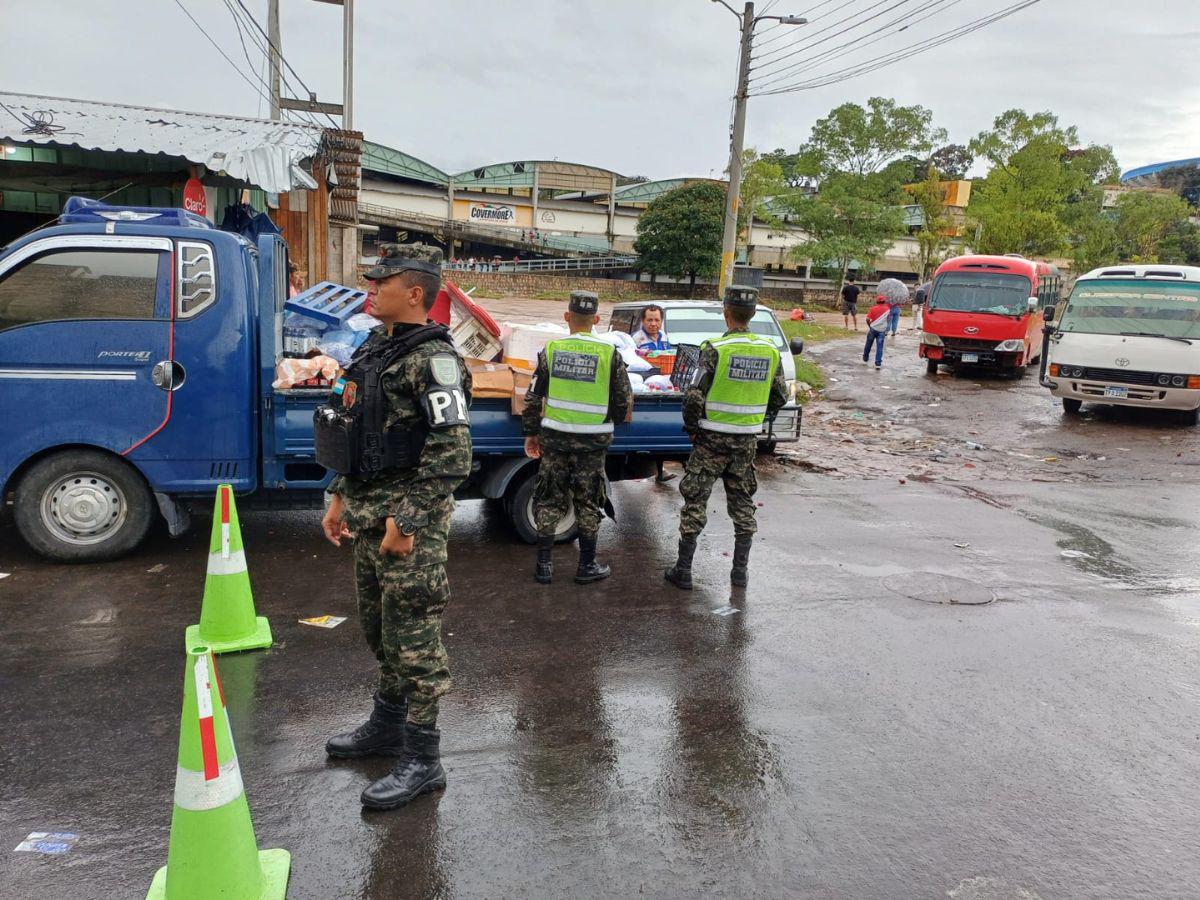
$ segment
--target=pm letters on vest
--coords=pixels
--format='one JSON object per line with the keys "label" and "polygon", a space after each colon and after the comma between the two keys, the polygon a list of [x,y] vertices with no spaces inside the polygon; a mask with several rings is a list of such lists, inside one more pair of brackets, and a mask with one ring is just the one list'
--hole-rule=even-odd
{"label": "pm letters on vest", "polygon": [[592,383],[596,382],[598,357],[592,355],[565,351],[555,351],[552,358],[551,377],[573,381]]}
{"label": "pm letters on vest", "polygon": [[770,371],[770,360],[760,357],[732,356],[729,363],[728,378],[736,381],[763,382],[767,381]]}

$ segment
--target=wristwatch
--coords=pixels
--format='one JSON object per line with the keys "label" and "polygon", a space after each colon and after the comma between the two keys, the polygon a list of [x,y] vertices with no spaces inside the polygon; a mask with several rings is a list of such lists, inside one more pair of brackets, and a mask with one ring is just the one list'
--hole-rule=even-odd
{"label": "wristwatch", "polygon": [[417,528],[414,524],[406,520],[397,520],[398,527],[401,535],[405,537],[410,537],[415,535]]}

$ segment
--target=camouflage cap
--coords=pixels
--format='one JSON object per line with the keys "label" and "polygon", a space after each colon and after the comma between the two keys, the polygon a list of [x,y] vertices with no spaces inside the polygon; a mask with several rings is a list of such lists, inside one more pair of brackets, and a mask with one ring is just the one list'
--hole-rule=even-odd
{"label": "camouflage cap", "polygon": [[378,259],[376,265],[367,270],[363,276],[366,280],[380,280],[407,270],[416,270],[440,276],[443,254],[439,248],[421,243],[407,244],[385,243],[380,245],[381,254]]}
{"label": "camouflage cap", "polygon": [[725,289],[723,302],[726,306],[744,309],[753,309],[757,307],[759,293],[757,288],[740,286],[730,286]]}
{"label": "camouflage cap", "polygon": [[597,294],[589,291],[572,291],[570,295],[568,310],[572,313],[583,315],[594,315],[598,313],[599,298]]}

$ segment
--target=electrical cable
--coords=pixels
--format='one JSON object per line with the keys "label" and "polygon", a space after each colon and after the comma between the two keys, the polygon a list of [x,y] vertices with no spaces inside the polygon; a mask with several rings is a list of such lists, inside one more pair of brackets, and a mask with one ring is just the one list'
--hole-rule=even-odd
{"label": "electrical cable", "polygon": [[887,67],[899,61],[927,51],[973,33],[1038,3],[1041,0],[1021,0],[990,14],[983,16],[952,29],[900,48],[870,62],[835,70],[798,82],[769,90],[752,92],[754,96],[767,96],[833,85],[870,72]]}
{"label": "electrical cable", "polygon": [[[801,73],[817,67],[823,62],[849,47],[853,46],[856,50],[870,46],[894,34],[898,34],[962,2],[962,0],[926,0],[924,5],[909,13],[890,21],[867,33],[856,36],[850,40],[822,51],[814,56],[791,64],[785,68],[761,77],[758,87],[762,88],[774,83],[792,78]],[[888,32],[893,26],[902,21],[906,23],[893,32]]]}
{"label": "electrical cable", "polygon": [[[913,0],[879,0],[862,10],[859,14],[870,12],[891,1],[892,5],[824,38],[806,44],[767,64],[760,65],[751,69],[761,69],[765,65],[774,66],[793,56],[811,49],[856,29],[896,9],[917,1]],[[816,32],[805,36],[814,38],[854,19],[856,14],[852,14]],[[777,73],[782,69],[764,72],[756,77],[765,78]]]}
{"label": "electrical cable", "polygon": [[190,13],[180,0],[174,0],[175,4],[179,7],[193,24],[229,64],[235,72],[255,90],[260,96],[269,101],[269,97],[262,91],[258,85],[245,74],[221,47]]}
{"label": "electrical cable", "polygon": [[[809,18],[808,26],[861,0],[844,0],[840,5],[814,18]],[[763,56],[772,56],[808,39],[812,36],[812,32],[806,32],[794,38],[793,42]],[[755,46],[760,49],[786,37],[791,36],[790,32],[760,43]],[[823,0],[814,10],[836,0]],[[752,60],[758,58],[752,56]]]}

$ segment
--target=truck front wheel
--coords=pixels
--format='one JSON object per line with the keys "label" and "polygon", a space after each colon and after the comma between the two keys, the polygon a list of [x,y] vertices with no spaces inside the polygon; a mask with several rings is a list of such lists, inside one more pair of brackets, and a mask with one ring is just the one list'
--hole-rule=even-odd
{"label": "truck front wheel", "polygon": [[940,361],[935,359],[928,358],[926,359],[927,373],[929,375],[936,375],[939,369]]}
{"label": "truck front wheel", "polygon": [[1082,401],[1077,399],[1069,398],[1062,398],[1062,404],[1065,413],[1069,415],[1077,415],[1080,413],[1082,405]]}
{"label": "truck front wheel", "polygon": [[139,473],[119,458],[97,450],[68,450],[51,455],[35,463],[20,480],[15,490],[14,517],[18,531],[31,548],[43,556],[63,562],[90,562],[114,559],[129,552],[145,538],[157,510],[151,492]]}
{"label": "truck front wheel", "polygon": [[[519,483],[508,495],[506,506],[512,523],[520,538],[528,544],[537,544],[537,533],[533,510],[533,495],[537,480],[536,468],[531,475]],[[556,542],[562,543],[574,540],[577,534],[577,529],[573,505],[569,505],[567,513],[559,522]]]}

